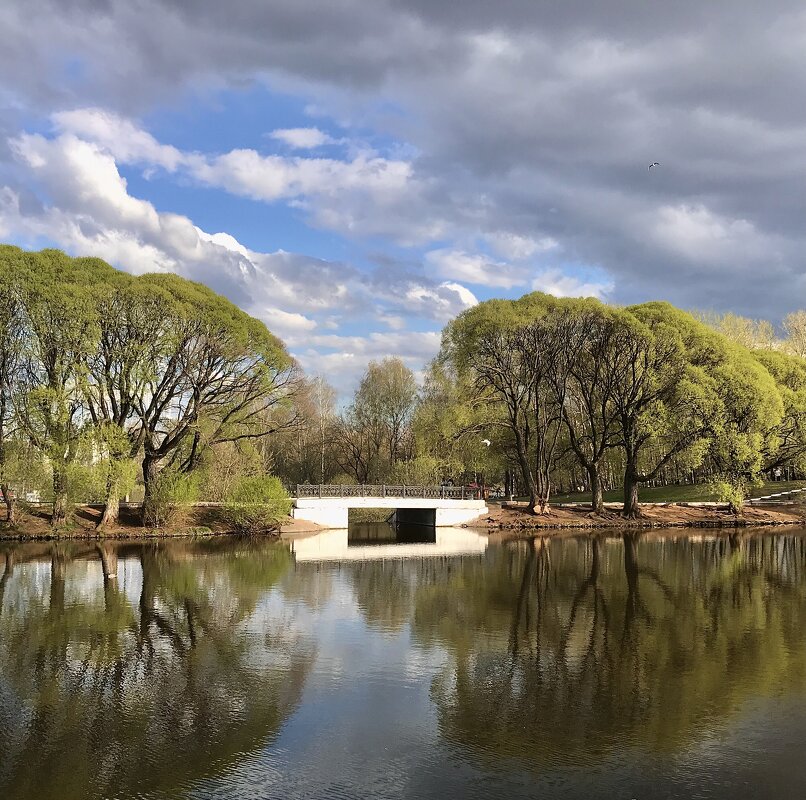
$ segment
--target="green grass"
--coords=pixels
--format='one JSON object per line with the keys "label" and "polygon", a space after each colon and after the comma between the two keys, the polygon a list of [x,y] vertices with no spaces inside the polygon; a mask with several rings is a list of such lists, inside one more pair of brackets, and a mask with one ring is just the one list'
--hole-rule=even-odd
{"label": "green grass", "polygon": [[[662,487],[639,487],[639,499],[644,502],[692,502],[713,501],[717,499],[708,484],[697,484],[693,485],[673,485]],[[749,498],[757,497],[806,487],[806,480],[788,481],[768,482],[758,487],[753,487],[749,493]],[[552,497],[550,502],[557,503],[590,502],[590,493],[585,492],[559,495]],[[623,498],[623,490],[619,489],[603,493],[605,502],[621,502]]]}

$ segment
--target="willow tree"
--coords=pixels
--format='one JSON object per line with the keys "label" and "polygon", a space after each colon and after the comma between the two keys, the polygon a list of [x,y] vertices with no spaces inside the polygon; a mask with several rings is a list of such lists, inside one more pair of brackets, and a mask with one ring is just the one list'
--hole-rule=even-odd
{"label": "willow tree", "polygon": [[12,452],[15,442],[14,388],[17,381],[22,350],[23,312],[19,287],[9,264],[4,257],[0,257],[0,492],[6,507],[6,522],[12,525],[15,520],[13,496],[10,485],[13,457]]}
{"label": "willow tree", "polygon": [[142,429],[144,497],[142,512],[145,522],[154,516],[153,500],[155,484],[166,465],[187,474],[197,467],[205,450],[218,443],[260,439],[277,430],[270,418],[271,412],[286,401],[294,375],[294,366],[283,345],[263,324],[205,286],[171,275],[148,275],[137,279],[144,284],[162,290],[170,297],[159,346],[150,351],[146,372],[148,378],[130,399]]}
{"label": "willow tree", "polygon": [[632,327],[626,329],[619,349],[623,364],[613,397],[619,416],[619,438],[625,455],[624,514],[631,517],[639,515],[638,490],[639,484],[654,480],[673,458],[693,469],[701,463],[713,445],[730,469],[737,472],[750,468],[769,431],[780,421],[781,405],[774,383],[747,351],[668,303],[654,302],[630,307],[626,311],[634,320]]}
{"label": "willow tree", "polygon": [[740,514],[749,481],[757,480],[764,466],[766,455],[779,449],[784,417],[784,405],[778,386],[768,370],[747,349],[729,344],[724,361],[712,368],[721,404],[721,412],[714,425],[709,457],[719,481],[728,484],[728,498],[733,511]]}
{"label": "willow tree", "polygon": [[107,458],[106,493],[104,508],[99,527],[116,523],[118,518],[121,482],[126,465],[138,456],[143,447],[145,428],[138,414],[138,402],[152,393],[159,367],[172,346],[174,334],[170,322],[175,316],[175,301],[168,292],[146,281],[118,272],[112,280],[99,290],[96,298],[100,332],[98,347],[88,358],[88,379],[85,383],[86,401],[99,443]]}
{"label": "willow tree", "polygon": [[466,311],[450,324],[444,335],[442,358],[452,365],[474,391],[475,403],[487,409],[486,426],[503,426],[512,437],[518,465],[529,496],[528,511],[546,513],[550,492],[550,474],[558,444],[565,390],[563,380],[558,378],[569,356],[569,347],[559,334],[557,318],[563,302],[542,293],[532,293],[514,301],[491,300]]}
{"label": "willow tree", "polygon": [[610,449],[619,442],[619,411],[613,397],[628,370],[629,348],[624,347],[624,341],[635,333],[631,319],[621,311],[606,306],[595,300],[587,300],[571,301],[557,321],[561,340],[567,342],[569,356],[562,371],[555,374],[558,393],[564,390],[566,399],[562,409],[570,446],[578,462],[587,473],[591,495],[591,506],[594,513],[603,514],[604,508],[600,464]]}
{"label": "willow tree", "polygon": [[44,250],[37,253],[24,252],[15,248],[3,248],[2,257],[8,268],[15,271],[21,292],[23,312],[23,344],[14,397],[16,415],[25,434],[41,452],[51,467],[53,479],[53,499],[52,524],[59,525],[66,520],[69,510],[70,472],[78,454],[81,438],[87,434],[83,388],[87,375],[87,360],[96,348],[99,334],[98,317],[94,296],[97,289],[114,274],[113,268],[98,259],[73,259],[56,250]]}
{"label": "willow tree", "polygon": [[780,351],[758,351],[753,354],[776,382],[777,390],[783,402],[783,414],[774,436],[768,440],[764,458],[764,469],[768,470],[785,465],[791,465],[802,471],[806,468],[806,359]]}

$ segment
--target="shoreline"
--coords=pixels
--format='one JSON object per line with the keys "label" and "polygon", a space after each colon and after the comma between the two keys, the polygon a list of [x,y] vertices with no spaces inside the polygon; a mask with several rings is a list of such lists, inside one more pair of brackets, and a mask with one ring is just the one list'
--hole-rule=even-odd
{"label": "shoreline", "polygon": [[[679,531],[727,530],[806,525],[806,506],[794,504],[747,505],[742,516],[730,515],[723,507],[685,504],[648,504],[642,505],[642,516],[636,519],[626,519],[615,513],[606,512],[604,516],[593,515],[588,506],[554,505],[546,516],[535,516],[527,513],[525,508],[506,504],[491,504],[489,513],[460,527],[488,533],[542,533],[549,535],[566,531],[626,530],[641,531],[672,529]],[[159,529],[141,527],[135,520],[122,517],[119,524],[104,531],[95,530],[96,512],[90,507],[78,507],[71,527],[54,531],[43,517],[24,514],[12,529],[0,524],[0,541],[80,541],[192,539],[226,536],[252,536],[274,540],[287,533],[315,533],[326,528],[289,518],[280,522],[276,527],[257,534],[245,534],[222,525],[210,508],[201,506],[194,509],[186,523]]]}
{"label": "shoreline", "polygon": [[741,516],[730,514],[725,507],[718,504],[692,504],[649,503],[641,505],[641,517],[629,520],[616,513],[605,511],[604,515],[594,514],[587,505],[565,505],[551,506],[547,515],[533,515],[526,512],[525,507],[509,504],[491,505],[489,514],[467,524],[467,527],[489,531],[532,531],[617,529],[648,530],[663,528],[684,529],[738,529],[792,525],[806,525],[806,507],[794,503],[769,505],[753,504],[745,507]]}

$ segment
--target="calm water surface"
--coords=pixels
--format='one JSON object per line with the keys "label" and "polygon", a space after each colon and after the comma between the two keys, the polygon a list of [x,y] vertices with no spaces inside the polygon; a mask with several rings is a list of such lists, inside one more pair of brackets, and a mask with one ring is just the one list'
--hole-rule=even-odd
{"label": "calm water surface", "polygon": [[606,536],[498,544],[467,530],[393,534],[385,527],[361,526],[348,534],[328,532],[290,544],[224,540],[109,544],[101,552],[90,544],[0,544],[0,798],[464,798],[801,798],[806,796],[806,531],[734,539]]}

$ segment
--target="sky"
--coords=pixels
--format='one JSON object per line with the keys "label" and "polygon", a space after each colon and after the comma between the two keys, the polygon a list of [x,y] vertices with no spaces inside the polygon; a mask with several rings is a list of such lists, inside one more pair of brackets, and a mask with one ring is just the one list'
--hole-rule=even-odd
{"label": "sky", "polygon": [[129,272],[172,271],[209,285],[270,326],[309,374],[323,374],[344,396],[354,388],[368,361],[395,354],[419,373],[436,352],[444,323],[478,301],[540,290],[563,296],[593,296],[619,304],[662,298],[688,309],[731,311],[780,323],[785,314],[806,304],[806,5],[788,0],[649,3],[644,0],[462,0],[15,0],[0,3],[0,240],[31,248],[55,246],[75,255],[96,255]]}

